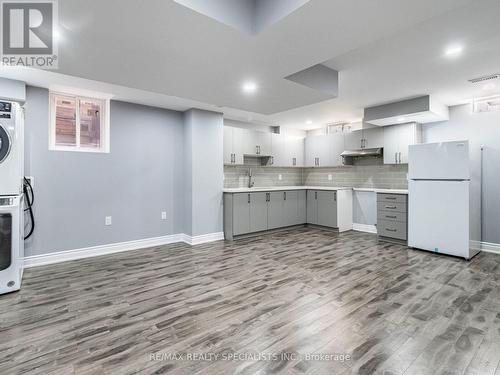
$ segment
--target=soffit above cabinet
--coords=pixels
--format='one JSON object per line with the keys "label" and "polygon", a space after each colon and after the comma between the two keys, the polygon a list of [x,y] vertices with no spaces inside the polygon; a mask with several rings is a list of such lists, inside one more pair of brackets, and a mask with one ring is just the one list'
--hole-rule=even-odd
{"label": "soffit above cabinet", "polygon": [[441,121],[445,121],[449,119],[449,114],[448,107],[437,101],[428,95],[418,97],[366,108],[364,110],[364,122],[373,125],[384,126],[411,122],[422,123],[428,123]]}

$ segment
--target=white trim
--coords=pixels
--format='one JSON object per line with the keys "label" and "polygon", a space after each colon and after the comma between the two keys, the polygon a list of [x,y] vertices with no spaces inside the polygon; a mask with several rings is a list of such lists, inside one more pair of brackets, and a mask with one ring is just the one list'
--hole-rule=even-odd
{"label": "white trim", "polygon": [[498,254],[500,255],[500,244],[484,242],[481,242],[480,245],[481,251]]}
{"label": "white trim", "polygon": [[191,236],[183,233],[183,237],[182,241],[190,245],[196,245],[211,242],[222,240],[224,240],[224,233],[222,232],[215,232],[217,233],[204,234],[206,235]]}
{"label": "white trim", "polygon": [[[50,90],[49,95],[49,151],[78,152],[105,153],[110,153],[110,99],[108,98],[93,97]],[[76,107],[76,116],[75,120],[76,132],[76,146],[66,146],[56,145],[55,135],[56,133],[56,97],[65,97],[75,101]],[[101,106],[100,115],[100,148],[82,147],[80,144],[80,133],[81,129],[80,116],[80,101],[84,100],[99,102]]]}
{"label": "white trim", "polygon": [[361,224],[357,223],[353,223],[353,230],[358,231],[370,233],[377,234],[377,229],[375,225]]}
{"label": "white trim", "polygon": [[145,248],[181,242],[185,242],[189,245],[195,245],[224,239],[223,231],[199,236],[190,236],[182,233],[171,235],[117,243],[89,247],[71,250],[55,252],[41,255],[29,256],[24,258],[24,267],[28,268],[33,267],[80,259],[92,257]]}

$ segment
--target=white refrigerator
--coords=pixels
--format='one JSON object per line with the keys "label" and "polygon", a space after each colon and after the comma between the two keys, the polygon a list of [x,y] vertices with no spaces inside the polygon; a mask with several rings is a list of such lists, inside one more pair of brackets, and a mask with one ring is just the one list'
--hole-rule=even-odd
{"label": "white refrigerator", "polygon": [[477,168],[471,168],[471,160],[468,140],[449,142],[421,144],[409,146],[409,184],[408,245],[411,247],[470,259],[480,251],[481,230],[480,183],[480,178],[472,177],[471,171]]}

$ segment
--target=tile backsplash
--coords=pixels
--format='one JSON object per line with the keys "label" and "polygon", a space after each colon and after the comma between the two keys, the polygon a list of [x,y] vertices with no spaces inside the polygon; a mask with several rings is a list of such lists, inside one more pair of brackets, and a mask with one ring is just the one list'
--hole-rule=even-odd
{"label": "tile backsplash", "polygon": [[[305,168],[303,172],[303,184],[311,186],[342,186],[364,188],[380,188],[407,189],[408,185],[407,175],[408,171],[407,163],[400,165],[370,165],[364,166],[360,165],[331,168]],[[328,179],[331,174],[331,180]]]}
{"label": "tile backsplash", "polygon": [[[397,165],[360,165],[329,168],[288,168],[253,166],[224,166],[224,187],[229,188],[245,187],[248,186],[248,174],[249,168],[251,168],[254,182],[256,187],[267,186],[298,186],[302,185],[317,186],[339,186],[356,187],[406,189],[408,186],[407,178],[408,168],[407,164]],[[328,178],[331,174],[331,180]]]}
{"label": "tile backsplash", "polygon": [[249,179],[248,173],[250,168],[252,172],[252,181],[254,181],[256,187],[269,186],[298,186],[302,185],[302,178],[303,168],[285,168],[273,167],[251,166],[224,166],[224,188],[230,188],[247,187]]}

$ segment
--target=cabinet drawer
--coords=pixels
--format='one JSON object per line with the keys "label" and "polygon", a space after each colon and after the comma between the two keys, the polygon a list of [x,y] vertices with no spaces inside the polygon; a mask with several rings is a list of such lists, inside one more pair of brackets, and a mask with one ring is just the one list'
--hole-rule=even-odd
{"label": "cabinet drawer", "polygon": [[381,220],[383,221],[378,221],[377,226],[377,231],[379,236],[381,236],[398,239],[403,240],[407,240],[407,227],[406,223],[402,222],[391,221]]}
{"label": "cabinet drawer", "polygon": [[407,212],[407,203],[405,202],[377,202],[377,207],[378,211],[388,211],[403,212]]}
{"label": "cabinet drawer", "polygon": [[378,193],[377,196],[377,201],[387,203],[385,202],[394,203],[394,202],[401,203],[406,203],[407,201],[407,195],[405,194],[394,194]]}
{"label": "cabinet drawer", "polygon": [[407,222],[407,214],[403,212],[391,211],[378,211],[377,218],[377,222],[386,221],[390,221]]}

